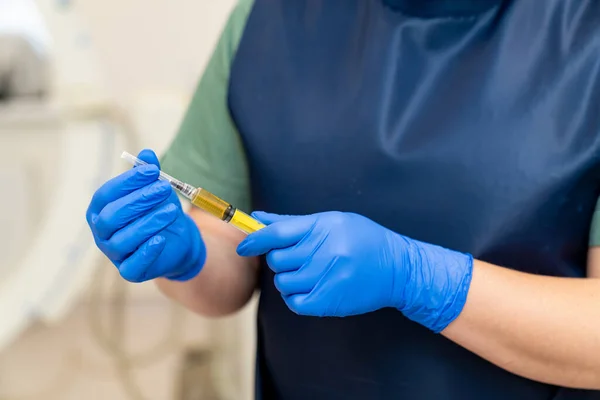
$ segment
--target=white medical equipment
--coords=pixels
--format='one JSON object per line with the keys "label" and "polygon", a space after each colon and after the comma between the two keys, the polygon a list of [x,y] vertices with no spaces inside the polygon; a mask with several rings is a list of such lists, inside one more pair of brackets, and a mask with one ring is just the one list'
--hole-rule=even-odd
{"label": "white medical equipment", "polygon": [[[40,0],[37,5],[44,15],[45,27],[34,3],[24,0],[0,0],[6,11],[0,21],[14,21],[14,26],[0,23],[0,34],[24,35],[40,53],[46,54],[47,46],[51,48],[53,72],[51,96],[46,99],[29,97],[10,99],[0,103],[0,181],[2,192],[0,199],[0,349],[8,344],[32,322],[57,320],[67,311],[89,282],[100,256],[94,246],[85,221],[85,208],[95,188],[121,168],[115,155],[125,144],[122,127],[116,119],[114,109],[103,84],[103,77],[93,47],[87,39],[87,33],[75,14],[70,12],[64,1]],[[22,30],[29,26],[31,30],[18,31],[18,16],[24,16]],[[52,41],[43,33],[52,31]],[[33,201],[42,198],[43,202]]]}
{"label": "white medical equipment", "polygon": [[[11,20],[4,32],[23,34],[40,54],[50,55],[52,67],[50,97],[45,100],[30,98],[0,104],[0,227],[0,350],[9,345],[34,322],[58,322],[73,307],[89,287],[98,266],[108,269],[109,264],[94,245],[85,220],[85,210],[94,191],[107,179],[128,168],[118,157],[122,149],[137,150],[144,146],[161,148],[173,124],[180,120],[182,108],[187,106],[187,93],[158,86],[136,94],[132,101],[136,127],[146,135],[143,142],[114,101],[93,37],[73,0],[0,0],[0,6],[9,1],[22,12],[28,3],[36,5],[34,15],[26,17],[27,23],[14,23],[15,19],[0,10],[0,35],[3,21]],[[250,330],[254,322],[253,312],[251,308],[240,318],[222,321],[214,326],[216,342],[227,370],[239,378],[234,380],[243,393],[252,393],[253,379],[246,367],[254,364],[254,338],[250,335],[240,337],[236,332]],[[202,7],[211,12],[227,8],[224,3],[234,6],[235,0],[220,2],[204,0]],[[44,208],[33,201],[40,195],[44,196]],[[191,89],[192,82],[185,82],[179,85]],[[125,55],[129,48],[124,45],[120,50]],[[180,35],[179,28],[173,29],[172,35]],[[112,34],[112,29],[105,29],[103,35]],[[162,46],[171,46],[172,41],[167,40]],[[166,9],[170,9],[172,3],[164,2]],[[201,72],[190,66],[194,75]],[[157,76],[164,71],[158,65]],[[199,48],[195,40],[192,48]],[[23,31],[24,25],[32,28]]]}

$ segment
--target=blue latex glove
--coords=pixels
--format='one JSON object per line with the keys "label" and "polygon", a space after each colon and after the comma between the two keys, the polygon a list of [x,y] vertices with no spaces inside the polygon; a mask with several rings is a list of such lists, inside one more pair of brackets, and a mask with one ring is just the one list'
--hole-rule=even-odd
{"label": "blue latex glove", "polygon": [[206,255],[205,247],[197,226],[190,217],[183,212],[181,204],[175,192],[167,182],[159,181],[159,162],[153,151],[143,150],[138,157],[150,164],[134,168],[114,178],[103,185],[94,195],[86,215],[90,227],[97,247],[115,264],[123,278],[131,282],[141,282],[161,277],[181,281],[192,279],[200,272],[205,261]]}
{"label": "blue latex glove", "polygon": [[388,307],[399,309],[406,317],[423,325],[435,332],[440,332],[460,314],[465,303],[471,280],[473,264],[472,256],[413,240],[395,233],[360,215],[337,212],[328,212],[307,216],[284,216],[262,213],[254,213],[254,217],[265,223],[267,227],[248,236],[238,247],[238,254],[242,256],[256,256],[265,254],[268,265],[275,273],[275,286],[281,293],[288,307],[294,312],[302,315],[326,317],[341,317],[365,313]]}

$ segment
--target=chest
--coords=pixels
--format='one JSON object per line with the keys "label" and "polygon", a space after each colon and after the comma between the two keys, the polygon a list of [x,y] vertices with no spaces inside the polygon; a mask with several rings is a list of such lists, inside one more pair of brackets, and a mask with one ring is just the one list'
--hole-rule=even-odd
{"label": "chest", "polygon": [[[338,2],[280,3],[278,13],[258,1],[241,45],[232,76],[230,105],[247,149],[257,206],[277,212],[309,213],[334,209],[361,213],[393,229],[416,238],[476,253],[485,253],[507,237],[537,241],[570,223],[577,231],[579,244],[584,242],[598,190],[598,156],[600,152],[600,48],[598,35],[584,35],[584,28],[577,29],[581,36],[565,47],[547,28],[525,38],[513,21],[528,10],[514,10],[507,16],[492,15],[458,21],[413,21],[397,15],[373,1],[349,1],[342,12]],[[540,11],[530,18],[550,18]],[[549,21],[532,21],[541,26]]]}

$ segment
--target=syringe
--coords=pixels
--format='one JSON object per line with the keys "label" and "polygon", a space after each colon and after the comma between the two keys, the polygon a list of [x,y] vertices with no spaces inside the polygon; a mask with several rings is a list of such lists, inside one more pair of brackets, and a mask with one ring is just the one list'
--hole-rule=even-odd
{"label": "syringe", "polygon": [[[255,232],[265,227],[265,225],[216,196],[204,189],[195,187],[172,177],[164,172],[160,171],[159,179],[169,182],[173,188],[179,192],[185,197],[190,200],[192,204],[209,213],[234,226],[247,234]],[[145,165],[147,163],[127,152],[123,152],[121,157],[135,166]]]}

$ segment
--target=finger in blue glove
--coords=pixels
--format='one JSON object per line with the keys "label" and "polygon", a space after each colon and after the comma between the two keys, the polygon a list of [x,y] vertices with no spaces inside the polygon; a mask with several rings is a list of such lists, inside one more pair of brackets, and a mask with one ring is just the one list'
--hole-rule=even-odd
{"label": "finger in blue glove", "polygon": [[291,310],[302,315],[326,317],[343,317],[371,312],[382,308],[393,307],[403,312],[406,317],[423,325],[435,332],[440,332],[460,314],[465,302],[471,279],[473,261],[472,256],[407,238],[357,214],[337,212],[328,212],[305,216],[285,216],[263,213],[253,213],[254,217],[265,223],[267,227],[248,236],[238,247],[238,253],[242,256],[257,256],[266,254],[267,263],[275,273],[274,284]]}
{"label": "finger in blue glove", "polygon": [[176,280],[187,280],[193,278],[200,272],[206,257],[205,247],[195,223],[183,212],[179,199],[168,183],[158,180],[160,166],[156,156],[150,149],[139,153],[139,158],[149,163],[132,169],[108,181],[94,194],[86,215],[87,220],[98,248],[109,258],[118,269],[123,278],[132,282],[140,282],[161,277]]}

